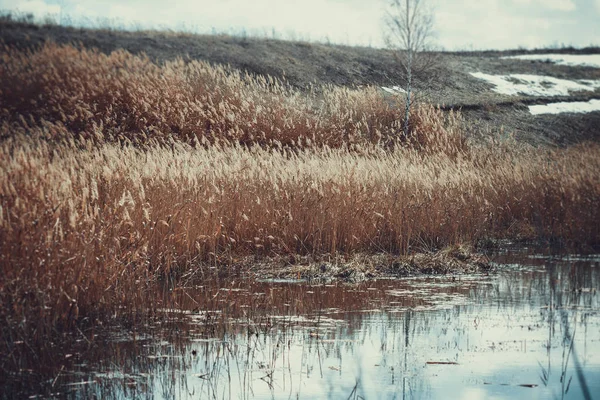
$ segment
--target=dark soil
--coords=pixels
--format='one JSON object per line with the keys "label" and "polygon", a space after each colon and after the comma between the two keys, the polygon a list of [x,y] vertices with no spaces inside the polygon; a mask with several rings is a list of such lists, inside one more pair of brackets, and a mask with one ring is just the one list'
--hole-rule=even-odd
{"label": "dark soil", "polygon": [[[150,31],[130,32],[105,29],[82,29],[49,25],[38,25],[2,18],[0,22],[0,40],[7,45],[21,49],[36,49],[48,40],[96,49],[106,53],[122,48],[134,54],[144,53],[152,60],[159,63],[179,58],[204,60],[213,63],[226,64],[253,74],[271,75],[285,80],[293,86],[305,90],[314,85],[330,84],[353,87],[364,85],[387,86],[402,84],[404,76],[392,52],[384,49],[344,46],[220,35],[198,35]],[[600,91],[575,93],[571,96],[546,98],[501,95],[491,91],[491,85],[468,74],[477,71],[492,74],[525,73],[551,76],[566,79],[600,79],[600,69],[587,67],[568,67],[541,61],[508,60],[500,58],[507,55],[548,52],[587,53],[599,53],[599,48],[580,50],[573,49],[522,51],[447,52],[433,54],[438,58],[434,72],[436,80],[426,88],[417,88],[417,92],[426,93],[425,100],[442,106],[446,109],[462,110],[468,131],[473,138],[481,138],[493,134],[512,134],[519,140],[536,145],[568,145],[587,140],[600,140],[600,113],[531,116],[526,105],[562,101],[585,101],[600,97]],[[400,101],[396,96],[385,94],[391,102]]]}

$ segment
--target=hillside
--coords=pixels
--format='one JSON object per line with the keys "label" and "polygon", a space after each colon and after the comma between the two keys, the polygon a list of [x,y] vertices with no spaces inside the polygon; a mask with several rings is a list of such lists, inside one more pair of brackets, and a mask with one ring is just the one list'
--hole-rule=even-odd
{"label": "hillside", "polygon": [[[69,43],[88,48],[96,48],[105,54],[121,48],[135,54],[145,53],[152,61],[159,63],[180,58],[207,61],[214,64],[226,64],[253,74],[268,75],[284,79],[294,87],[307,90],[313,85],[329,84],[352,87],[366,85],[391,87],[402,83],[402,72],[390,50],[242,37],[200,35],[166,32],[132,32],[91,29],[79,29],[50,25],[37,25],[3,19],[0,23],[0,38],[8,46],[21,49],[39,48],[47,39],[60,44]],[[467,125],[466,130],[475,138],[487,135],[490,131],[512,133],[519,139],[532,144],[550,144],[567,145],[590,139],[600,140],[600,112],[582,114],[530,115],[527,105],[556,102],[585,101],[600,98],[600,87],[594,91],[574,92],[558,96],[506,95],[494,92],[490,83],[472,76],[471,72],[490,74],[533,74],[571,80],[600,80],[600,68],[559,65],[542,61],[526,61],[501,58],[518,54],[538,54],[544,51],[529,51],[443,52],[438,54],[437,82],[427,93],[426,101],[440,105],[447,109],[462,110]],[[598,49],[577,50],[563,49],[557,52],[576,53],[597,53]],[[397,97],[382,91],[392,103]]]}

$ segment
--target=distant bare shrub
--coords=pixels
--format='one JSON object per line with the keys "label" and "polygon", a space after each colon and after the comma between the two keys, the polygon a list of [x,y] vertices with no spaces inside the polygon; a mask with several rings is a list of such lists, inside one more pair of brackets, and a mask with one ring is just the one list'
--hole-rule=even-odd
{"label": "distant bare shrub", "polygon": [[408,139],[411,135],[411,121],[412,105],[415,96],[414,87],[418,81],[421,90],[431,90],[433,82],[438,79],[440,60],[432,50],[431,42],[434,35],[433,13],[426,0],[390,0],[387,8],[385,33],[387,46],[393,51],[399,67],[403,70],[405,79],[402,86],[405,92],[404,121],[402,135]]}

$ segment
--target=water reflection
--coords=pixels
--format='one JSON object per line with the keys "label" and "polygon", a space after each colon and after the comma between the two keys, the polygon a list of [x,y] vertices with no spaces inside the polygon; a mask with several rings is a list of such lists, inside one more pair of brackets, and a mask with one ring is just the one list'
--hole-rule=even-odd
{"label": "water reflection", "polygon": [[[590,398],[600,393],[600,308],[597,292],[600,287],[599,260],[593,258],[559,259],[510,255],[497,260],[508,265],[492,276],[432,277],[370,282],[356,286],[336,285],[310,285],[306,283],[228,281],[219,286],[181,288],[170,292],[176,307],[160,310],[162,317],[139,332],[112,332],[105,337],[103,346],[91,346],[67,359],[61,353],[63,369],[53,372],[38,386],[28,386],[47,397],[55,395],[77,398],[258,398],[388,398],[395,399],[444,398]],[[27,373],[22,373],[21,382],[27,382]]]}

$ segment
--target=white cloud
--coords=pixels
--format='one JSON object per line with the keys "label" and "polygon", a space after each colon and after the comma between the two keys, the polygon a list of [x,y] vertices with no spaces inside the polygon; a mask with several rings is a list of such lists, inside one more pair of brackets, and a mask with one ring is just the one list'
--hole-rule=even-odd
{"label": "white cloud", "polygon": [[22,12],[23,13],[31,13],[38,17],[43,17],[49,14],[59,14],[61,9],[60,5],[54,4],[49,4],[42,0],[16,0],[8,1],[0,1],[0,9]]}
{"label": "white cloud", "polygon": [[573,0],[545,0],[541,2],[547,7],[555,10],[564,11],[573,11],[577,8]]}
{"label": "white cloud", "polygon": [[[531,47],[541,47],[565,43],[580,46],[590,44],[590,35],[594,37],[594,27],[589,23],[580,23],[585,17],[571,0],[480,0],[476,2],[465,0],[435,0],[436,4],[436,26],[439,32],[439,43],[447,49],[495,49],[516,48],[520,46]],[[588,32],[585,37],[584,31]]]}
{"label": "white cloud", "polygon": [[472,3],[463,8],[449,5],[445,2],[439,5],[436,17],[436,26],[440,33],[439,40],[441,45],[448,49],[453,49],[467,46],[471,44],[477,48],[495,48],[516,47],[520,45],[535,46],[543,41],[543,33],[551,26],[546,19],[523,15],[515,15],[504,2],[493,0],[481,0],[476,3]]}
{"label": "white cloud", "polygon": [[[58,14],[62,3],[65,13],[75,25],[95,26],[109,23],[116,27],[164,28],[207,33],[212,31],[240,33],[244,30],[250,34],[271,34],[273,29],[280,37],[319,40],[327,38],[338,43],[383,45],[382,36],[382,8],[386,0],[367,1],[361,0],[223,0],[170,0],[167,8],[162,0],[0,0],[0,10],[18,10],[35,13],[40,19],[47,14]],[[589,12],[590,7],[576,7],[576,0],[427,0],[433,3],[436,14],[437,43],[447,49],[486,48],[515,48],[519,46],[538,47],[564,43],[579,46],[592,44],[600,31]],[[600,0],[592,0],[596,6],[600,13]]]}
{"label": "white cloud", "polygon": [[512,0],[515,4],[533,7],[541,9],[545,8],[548,9],[558,11],[573,11],[577,8],[573,0]]}

